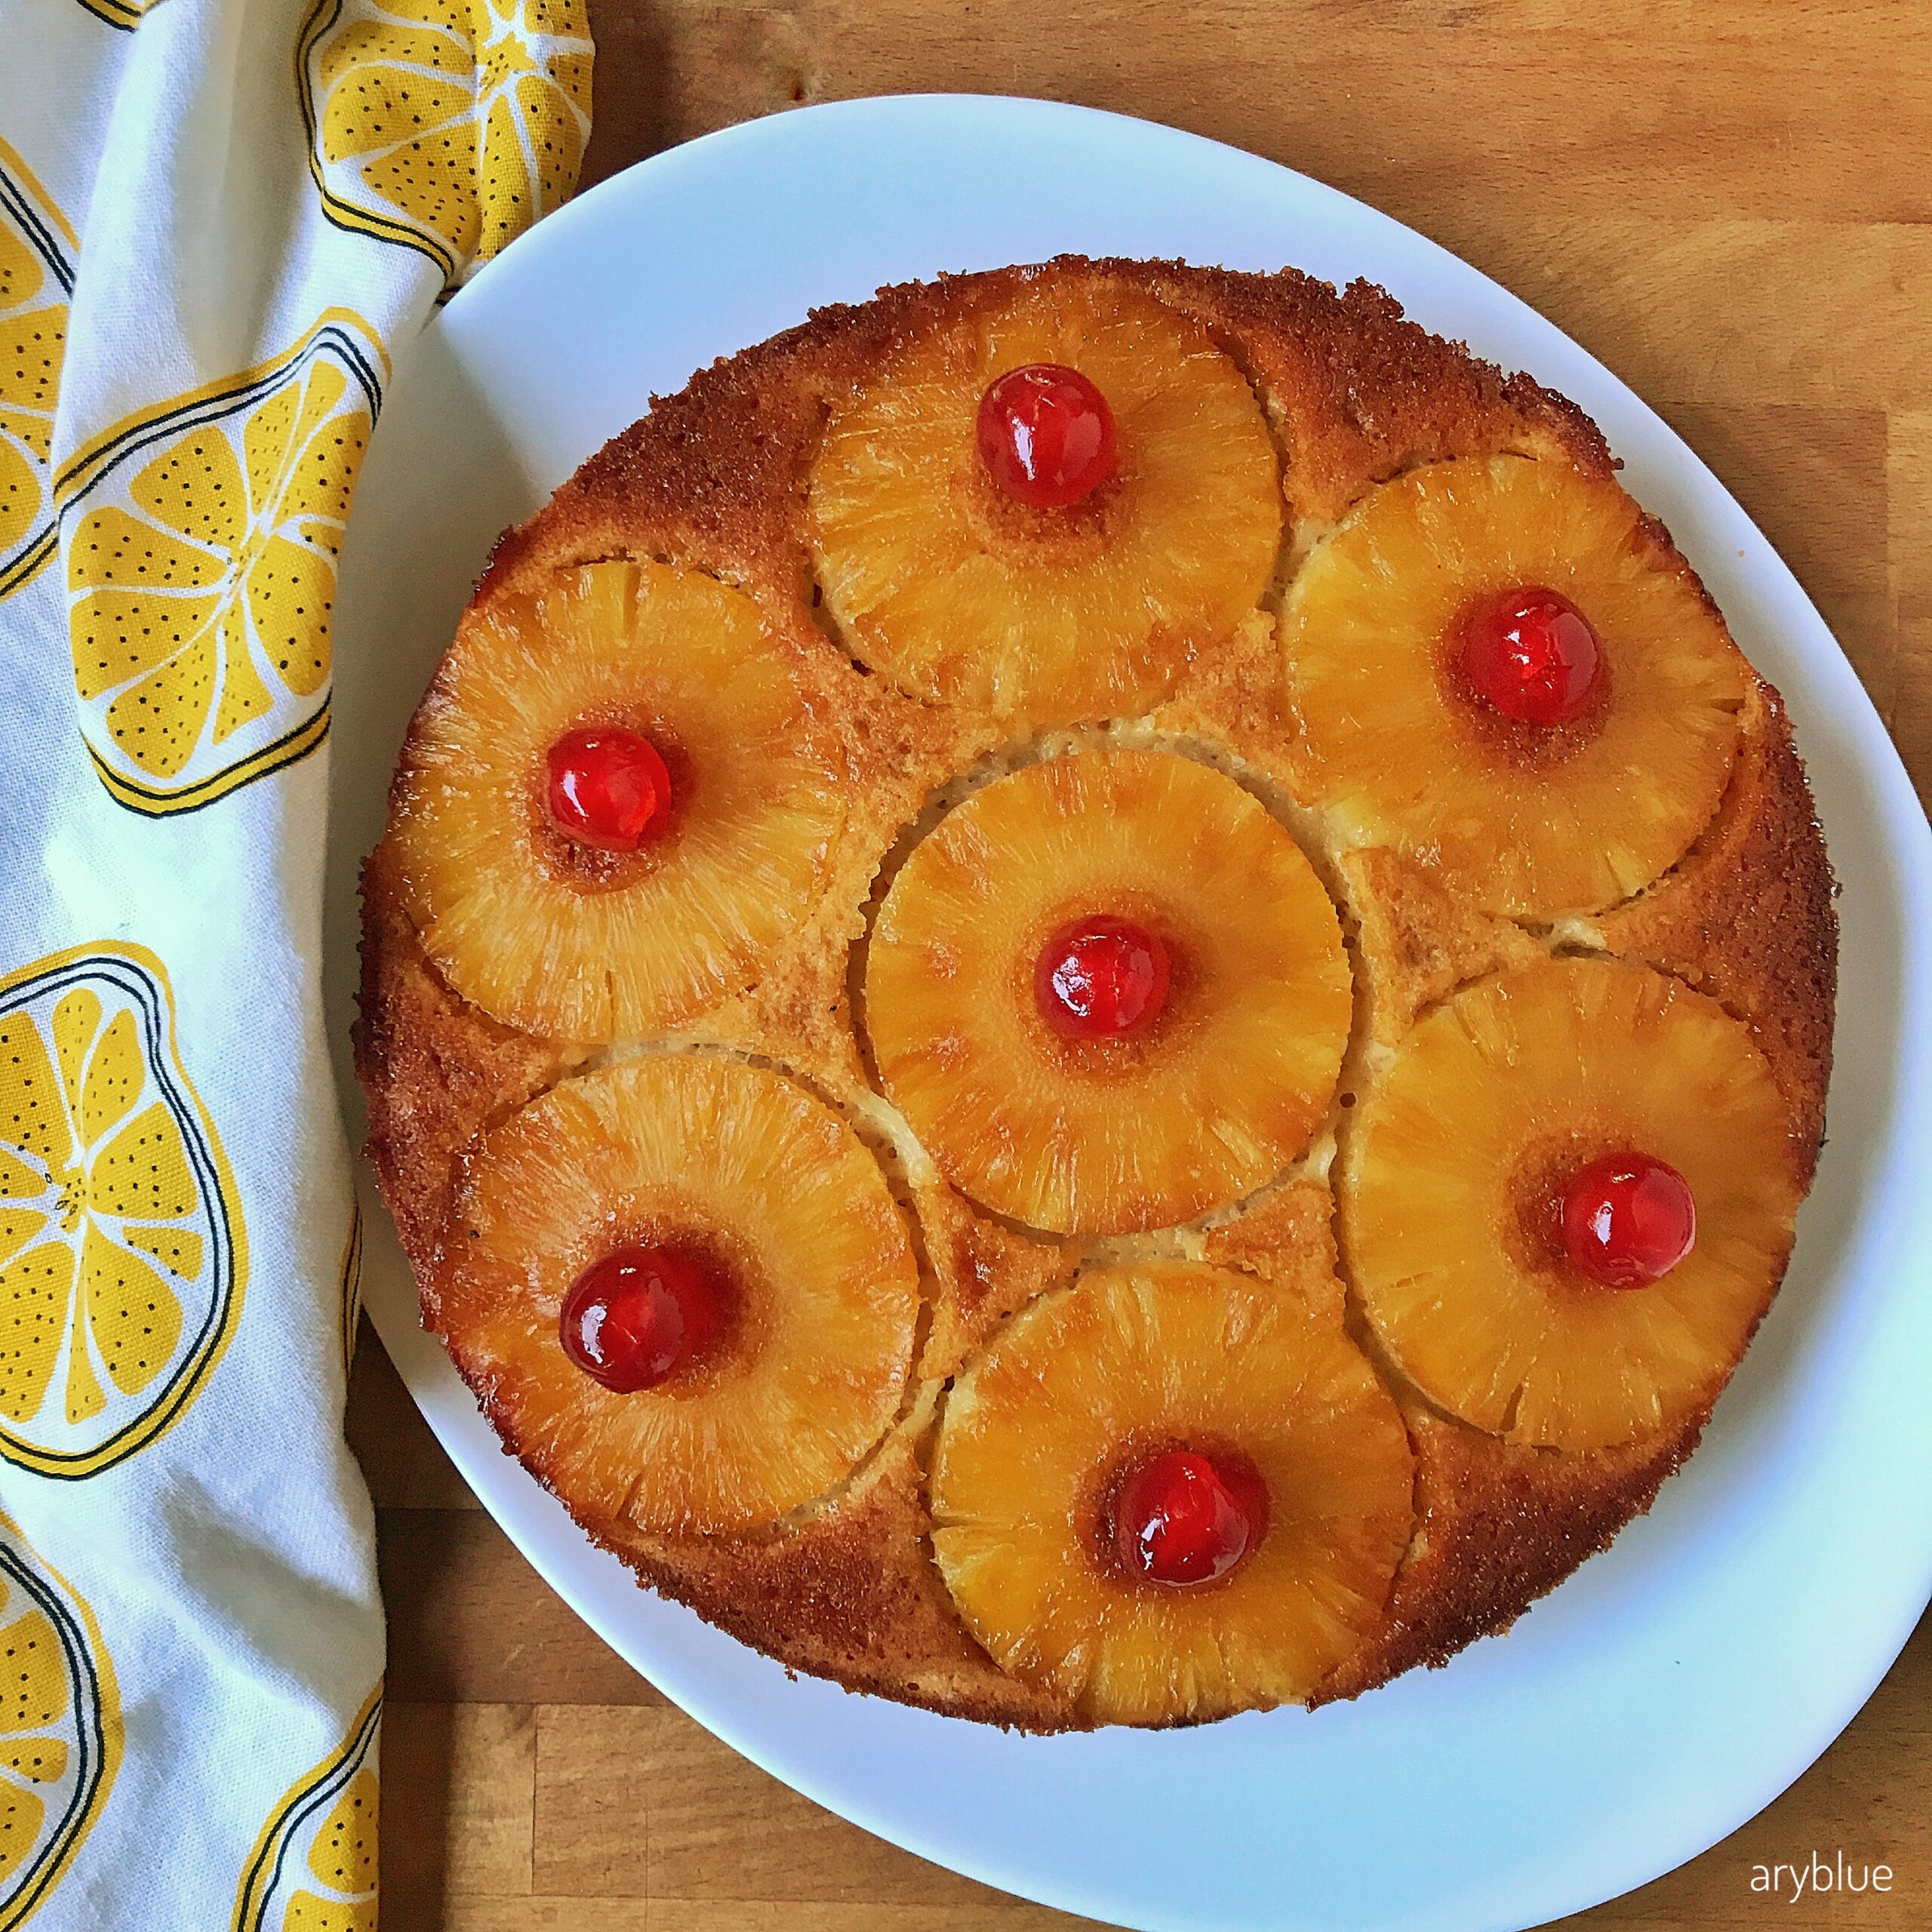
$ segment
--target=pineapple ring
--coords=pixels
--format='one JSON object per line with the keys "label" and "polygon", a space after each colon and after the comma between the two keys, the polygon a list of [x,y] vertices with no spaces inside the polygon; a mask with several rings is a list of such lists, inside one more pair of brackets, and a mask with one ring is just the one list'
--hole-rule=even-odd
{"label": "pineapple ring", "polygon": [[[615,561],[562,572],[543,595],[502,598],[467,616],[413,725],[396,792],[392,823],[406,903],[428,955],[456,989],[499,1020],[552,1038],[595,1044],[671,1026],[752,982],[771,948],[801,923],[821,886],[845,813],[835,766],[820,750],[792,666],[764,635],[752,601],[712,577],[660,564]],[[572,870],[568,850],[546,820],[542,774],[549,746],[574,725],[607,721],[639,728],[673,760],[673,815],[668,836],[632,860]]]}
{"label": "pineapple ring", "polygon": [[[492,1131],[469,1165],[453,1217],[452,1260],[430,1307],[434,1324],[507,1442],[593,1528],[622,1524],[672,1534],[740,1530],[783,1516],[844,1480],[894,1419],[906,1380],[921,1291],[907,1226],[876,1161],[840,1116],[779,1073],[710,1054],[651,1055],[563,1083]],[[573,1365],[558,1340],[562,1300],[582,1271],[614,1247],[634,1238],[699,1243],[721,1261],[735,1293],[723,1352],[694,1373],[634,1394],[614,1394]]]}
{"label": "pineapple ring", "polygon": [[[1090,1721],[1146,1724],[1201,1720],[1304,1699],[1373,1629],[1412,1530],[1413,1463],[1399,1411],[1334,1315],[1324,1321],[1303,1300],[1229,1271],[1192,1263],[1097,1269],[1019,1315],[954,1386],[938,1436],[931,1485],[935,1558],[961,1617],[1001,1667],[1062,1693]],[[1268,1486],[1267,1531],[1223,1581],[1172,1592],[1128,1575],[1106,1558],[1103,1472],[1134,1443],[1226,1444],[1247,1457]]]}
{"label": "pineapple ring", "polygon": [[[1343,1247],[1370,1321],[1395,1364],[1432,1399],[1465,1422],[1514,1441],[1575,1451],[1607,1447],[1678,1423],[1715,1399],[1767,1306],[1789,1257],[1801,1186],[1786,1109],[1768,1066],[1742,1023],[1677,980],[1640,965],[1603,959],[1555,959],[1478,983],[1418,1023],[1374,1082],[1346,1132],[1340,1192]],[[1624,1291],[1584,1283],[1534,1224],[1552,1186],[1600,1153],[1647,1152],[1678,1169],[1695,1197],[1698,1234],[1689,1256],[1657,1283]]]}
{"label": "pineapple ring", "polygon": [[[809,520],[826,606],[855,656],[914,696],[1043,724],[1146,711],[1164,699],[1192,655],[1223,640],[1254,607],[1275,567],[1284,515],[1277,457],[1260,406],[1244,376],[1197,322],[1147,295],[1120,288],[1071,290],[1048,278],[900,348],[870,385],[835,412],[810,474]],[[1095,383],[1113,410],[1119,469],[1094,499],[1063,510],[1029,512],[997,498],[978,455],[974,430],[981,395],[1003,373],[1038,362],[1073,366]]]}
{"label": "pineapple ring", "polygon": [[[1296,781],[1306,801],[1325,808],[1351,843],[1395,846],[1430,860],[1488,909],[1520,915],[1596,909],[1631,897],[1674,865],[1716,811],[1737,748],[1746,669],[1720,617],[1688,569],[1616,483],[1554,463],[1509,457],[1435,463],[1373,490],[1309,556],[1289,594],[1282,623]],[[1599,716],[1560,733],[1503,726],[1455,691],[1445,677],[1447,638],[1475,599],[1532,584],[1558,589],[1579,607],[1598,633],[1608,684]]]}
{"label": "pineapple ring", "polygon": [[[1351,1021],[1351,982],[1335,908],[1295,841],[1250,794],[1225,775],[1169,752],[1131,750],[1064,755],[997,780],[961,803],[914,849],[884,898],[870,941],[865,983],[865,1023],[882,1084],[952,1185],[992,1211],[1055,1233],[1105,1234],[1170,1226],[1238,1198],[1277,1174],[1303,1149],[1331,1098]],[[1048,937],[1070,919],[1094,913],[1126,915],[1158,931],[1177,960],[1168,1007],[1144,1041],[1071,1044],[1056,1038],[1032,998],[1034,963]]]}

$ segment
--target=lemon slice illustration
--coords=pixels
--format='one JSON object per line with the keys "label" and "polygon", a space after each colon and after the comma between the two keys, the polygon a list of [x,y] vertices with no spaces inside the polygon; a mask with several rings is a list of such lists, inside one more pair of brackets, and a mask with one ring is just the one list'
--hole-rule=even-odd
{"label": "lemon slice illustration", "polygon": [[452,285],[562,201],[574,184],[589,130],[592,53],[583,0],[319,0],[305,28],[300,56],[312,172],[330,217],[340,225],[418,249],[435,261]]}
{"label": "lemon slice illustration", "polygon": [[232,1176],[213,1128],[176,1058],[171,997],[158,961],[131,949],[66,952],[0,980],[0,1457],[48,1476],[85,1477],[134,1452],[177,1420],[198,1392],[226,1345],[242,1301],[247,1250]]}
{"label": "lemon slice illustration", "polygon": [[85,734],[100,774],[121,802],[152,814],[193,808],[306,754],[326,731],[337,554],[387,367],[380,346],[356,317],[331,310],[285,355],[119,423],[64,467],[60,477],[71,651]]}
{"label": "lemon slice illustration", "polygon": [[121,1752],[122,1722],[114,1672],[90,1610],[57,1574],[42,1564],[12,1521],[0,1515],[0,1932],[23,1924],[59,1882],[89,1832],[112,1785]]}

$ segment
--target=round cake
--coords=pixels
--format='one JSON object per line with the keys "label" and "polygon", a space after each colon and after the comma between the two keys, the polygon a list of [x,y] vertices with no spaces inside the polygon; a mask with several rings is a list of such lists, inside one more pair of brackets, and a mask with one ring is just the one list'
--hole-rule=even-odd
{"label": "round cake", "polygon": [[890,290],[712,366],[595,456],[496,552],[411,727],[365,884],[358,1055],[375,1164],[435,1330],[506,1447],[640,1578],[792,1668],[958,1716],[1034,1729],[1172,1724],[1352,1696],[1504,1628],[1643,1510],[1694,1445],[1780,1282],[1821,1139],[1837,943],[1829,867],[1784,712],[1664,529],[1622,490],[1602,437],[1572,404],[1420,330],[1378,289],[1155,263],[1066,260]]}

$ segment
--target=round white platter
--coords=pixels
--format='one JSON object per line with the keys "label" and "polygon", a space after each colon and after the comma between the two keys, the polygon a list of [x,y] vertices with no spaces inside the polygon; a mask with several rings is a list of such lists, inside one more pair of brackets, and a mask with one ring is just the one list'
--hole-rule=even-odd
{"label": "round white platter", "polygon": [[633,1584],[500,1449],[438,1347],[417,1327],[412,1285],[382,1211],[371,1202],[366,1298],[384,1343],[454,1462],[539,1571],[605,1639],[703,1724],[774,1775],[861,1826],[929,1858],[1020,1894],[1134,1927],[1351,1932],[1481,1932],[1536,1924],[1632,1888],[1719,1841],[1785,1789],[1846,1724],[1891,1663],[1932,1588],[1932,837],[1881,722],[1817,612],[1759,532],[1683,441],[1607,370],[1512,296],[1427,240],[1342,195],[1267,162],[1158,126],[1042,102],[928,96],[817,107],[736,128],[648,160],[567,205],[485,270],[402,355],[362,479],[340,577],[326,954],[330,1024],[344,1065],[357,935],[355,868],[375,838],[401,731],[500,528],[528,515],[587,454],[703,364],[887,282],[1081,251],[1372,279],[1423,323],[1572,395],[1604,428],[1636,497],[1664,518],[1718,598],[1746,651],[1786,694],[1842,887],[1843,960],[1830,1137],[1786,1284],[1697,1454],[1644,1518],[1501,1638],[1343,1707],[1250,1715],[1196,1730],[1027,1739],[863,1698],[784,1670]]}

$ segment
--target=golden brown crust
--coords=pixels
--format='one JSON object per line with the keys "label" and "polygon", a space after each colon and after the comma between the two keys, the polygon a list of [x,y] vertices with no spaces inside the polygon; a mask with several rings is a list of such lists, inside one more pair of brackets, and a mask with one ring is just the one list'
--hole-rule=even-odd
{"label": "golden brown crust", "polygon": [[1214,1229],[1206,1237],[1201,1258],[1211,1264],[1252,1274],[1283,1292],[1295,1295],[1315,1310],[1339,1312],[1343,1291],[1339,1253],[1334,1230],[1334,1202],[1326,1184],[1302,1177],[1253,1202],[1239,1217]]}
{"label": "golden brown crust", "polygon": [[718,1538],[701,1546],[628,1533],[606,1543],[648,1583],[791,1667],[830,1678],[845,1687],[1017,1729],[1054,1731],[1080,1726],[1063,1700],[1001,1672],[960,1624],[931,1558],[923,1455],[932,1420],[929,1399],[888,1441],[847,1491],[802,1526],[763,1542]]}
{"label": "golden brown crust", "polygon": [[564,1063],[556,1048],[497,1023],[453,991],[425,957],[380,848],[363,870],[364,925],[359,1013],[352,1032],[357,1071],[369,1106],[368,1152],[406,1253],[426,1296],[432,1294],[438,1266],[438,1237],[451,1203],[460,1154],[477,1134],[553,1082]]}
{"label": "golden brown crust", "polygon": [[1156,291],[1211,322],[1267,396],[1287,459],[1284,477],[1291,515],[1316,524],[1332,524],[1371,485],[1419,464],[1468,455],[1512,454],[1564,459],[1592,473],[1608,474],[1614,466],[1596,426],[1574,405],[1521,374],[1511,377],[1410,321],[1386,291],[1359,280],[1340,292],[1293,270],[1269,276],[1155,264],[1150,275]]}
{"label": "golden brown crust", "polygon": [[1837,948],[1835,882],[1784,706],[1772,688],[1754,677],[1747,693],[1737,759],[1717,816],[1678,866],[1643,894],[1596,921],[1597,937],[1606,949],[1660,966],[1707,993],[1749,1023],[1789,1105],[1802,1174],[1807,1185],[1820,1144],[1831,1063]]}
{"label": "golden brown crust", "polygon": [[1392,848],[1358,848],[1341,854],[1337,863],[1347,885],[1369,1013],[1369,1035],[1377,1044],[1391,1045],[1424,1011],[1475,978],[1531,962],[1543,951],[1534,939],[1511,921],[1485,914],[1460,902],[1426,869]]}
{"label": "golden brown crust", "polygon": [[1383,1632],[1333,1677],[1312,1701],[1318,1704],[1358,1695],[1418,1665],[1438,1666],[1478,1638],[1506,1631],[1523,1611],[1608,1543],[1628,1521],[1648,1509],[1662,1482],[1695,1447],[1708,1411],[1669,1431],[1611,1449],[1571,1454],[1509,1443],[1439,1414],[1411,1395],[1402,1403],[1417,1463],[1416,1536],[1395,1578]]}
{"label": "golden brown crust", "polygon": [[[826,414],[902,341],[1038,273],[1135,285],[1198,317],[1256,383],[1282,453],[1287,568],[1372,485],[1423,462],[1512,451],[1607,474],[1615,466],[1595,426],[1567,401],[1426,334],[1378,289],[1153,263],[1063,262],[887,291],[864,306],[821,310],[800,328],[704,371],[589,460],[534,518],[499,542],[475,601],[537,589],[557,570],[614,555],[651,556],[717,573],[742,587],[808,666],[814,716],[838,737],[851,779],[847,824],[824,896],[754,985],[704,1014],[692,1030],[718,1046],[774,1057],[844,1109],[879,1153],[917,1229],[931,1305],[919,1391],[907,1415],[843,1490],[799,1521],[752,1537],[675,1540],[589,1525],[649,1583],[794,1668],[945,1712],[1032,1728],[1063,1728],[1069,1714],[995,1668],[955,1618],[928,1557],[922,1454],[944,1382],[1011,1313],[1070,1274],[1078,1251],[993,1221],[945,1185],[872,1091],[852,990],[854,953],[897,850],[946,787],[983,762],[1038,755],[986,720],[923,706],[860,670],[815,612],[804,480]],[[1143,732],[1234,768],[1300,835],[1348,912],[1364,984],[1355,1064],[1466,982],[1561,945],[1598,946],[1647,961],[1713,994],[1752,1026],[1779,1077],[1807,1170],[1818,1141],[1829,1060],[1835,940],[1829,867],[1781,705],[1754,682],[1729,789],[1715,820],[1676,868],[1638,899],[1576,928],[1551,934],[1469,913],[1414,862],[1384,851],[1335,852],[1291,795],[1272,619],[1261,610],[1215,655],[1198,660]],[[1581,1456],[1512,1446],[1441,1417],[1394,1377],[1417,1457],[1417,1535],[1394,1585],[1385,1629],[1320,1694],[1346,1697],[1501,1629],[1639,1513],[1697,1439],[1703,1415],[1667,1436]],[[433,1315],[441,1225],[470,1137],[578,1063],[562,1050],[507,1030],[456,995],[424,955],[383,848],[365,873],[365,979],[357,1069],[371,1098],[371,1153]],[[1327,1186],[1312,1174],[1267,1192],[1227,1224],[1179,1236],[1186,1249],[1306,1295],[1339,1294]]]}

